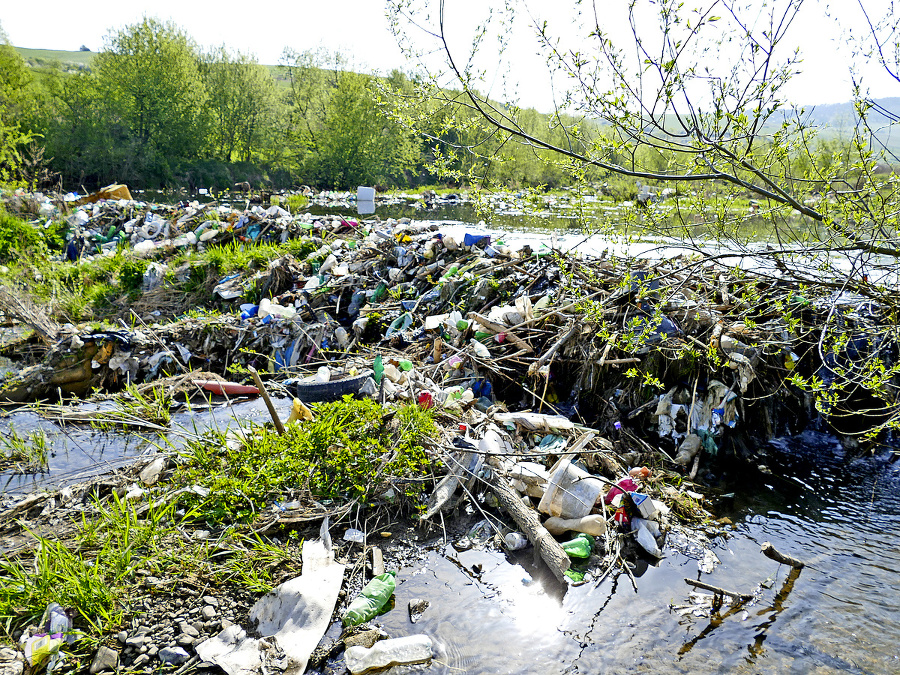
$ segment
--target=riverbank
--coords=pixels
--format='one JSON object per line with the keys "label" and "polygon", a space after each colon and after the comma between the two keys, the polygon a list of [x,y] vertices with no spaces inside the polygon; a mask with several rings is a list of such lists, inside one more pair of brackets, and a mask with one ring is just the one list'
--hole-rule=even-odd
{"label": "riverbank", "polygon": [[[107,409],[91,412],[44,404],[35,409],[64,422],[165,431],[173,404],[226,393],[225,385],[255,386],[251,369],[261,372],[267,389],[287,395],[275,415],[286,430],[259,425],[195,439],[167,456],[149,484],[136,468],[105,484],[10,503],[7,515],[62,542],[58,557],[119,596],[88,599],[103,611],[78,607],[78,627],[92,635],[72,669],[86,666],[101,641],[130,619],[133,630],[109,646],[127,666],[158,668],[161,645],[189,649],[248,609],[251,595],[243,595],[237,614],[217,613],[204,590],[240,586],[259,595],[298,572],[299,537],[309,541],[326,514],[333,523],[361,524],[367,547],[414,515],[452,531],[454,515],[477,510],[489,524],[466,530],[469,546],[488,547],[497,535],[529,529],[503,504],[501,480],[524,493],[533,516],[552,482],[548,471],[562,458],[574,459],[599,487],[586,506],[605,526],[590,555],[566,580],[599,584],[611,572],[630,574],[630,561],[655,558],[639,540],[643,515],[669,533],[713,529],[715,488],[700,483],[735,462],[765,465],[758,451],[771,438],[800,430],[819,413],[800,384],[833,373],[832,385],[849,360],[867,358],[864,340],[822,355],[821,328],[838,311],[857,332],[879,324],[878,308],[858,298],[725,268],[715,261],[683,258],[657,262],[516,249],[474,232],[456,240],[432,223],[296,216],[267,208],[212,220],[205,209],[174,211],[118,203],[90,214],[109,228],[121,227],[147,259],[116,247],[87,262],[50,261],[44,270],[102,268],[131,289],[110,317],[129,318],[125,325],[63,326],[52,306],[24,300],[22,280],[8,279],[4,311],[33,329],[6,347],[26,368],[5,380],[2,391],[9,401],[43,401],[98,391],[117,396]],[[140,599],[191,578],[198,592],[183,615],[167,605]],[[361,583],[366,553],[347,544],[336,556],[354,568],[334,616]],[[639,472],[626,490],[651,497],[644,514],[637,497],[606,505],[610,484],[625,479],[631,467]],[[361,400],[314,404],[312,393],[350,382]],[[49,573],[33,545],[14,544],[13,575],[33,564]],[[284,407],[296,395],[310,407],[289,425]],[[36,619],[45,598],[34,595],[29,615],[15,615],[18,627]],[[828,419],[840,420],[836,385],[829,394]],[[852,411],[862,398],[855,388],[845,404]],[[206,623],[186,621],[208,607]],[[227,406],[234,392],[205,404]],[[138,640],[158,627],[163,639]],[[89,529],[77,525],[80,513],[88,513]],[[152,627],[137,619],[143,612],[154,619]]]}

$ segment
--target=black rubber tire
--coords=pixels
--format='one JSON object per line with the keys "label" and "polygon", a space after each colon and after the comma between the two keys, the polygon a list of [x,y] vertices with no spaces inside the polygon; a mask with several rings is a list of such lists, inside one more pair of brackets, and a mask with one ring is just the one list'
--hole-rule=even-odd
{"label": "black rubber tire", "polygon": [[335,401],[346,395],[353,395],[357,394],[362,385],[371,374],[367,373],[327,382],[299,382],[295,385],[298,398],[304,402]]}

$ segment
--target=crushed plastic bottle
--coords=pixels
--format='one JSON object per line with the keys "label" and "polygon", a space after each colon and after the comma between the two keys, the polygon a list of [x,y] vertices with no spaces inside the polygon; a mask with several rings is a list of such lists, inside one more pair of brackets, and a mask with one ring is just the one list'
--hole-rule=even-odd
{"label": "crushed plastic bottle", "polygon": [[354,626],[369,620],[376,616],[379,612],[388,602],[396,587],[395,572],[387,572],[373,578],[362,590],[358,596],[352,601],[343,616],[342,621],[344,626]]}
{"label": "crushed plastic bottle", "polygon": [[429,661],[432,657],[432,639],[426,635],[415,635],[376,642],[371,648],[352,646],[346,649],[345,654],[346,666],[352,675],[360,675],[376,669],[381,669],[395,665],[407,665]]}
{"label": "crushed plastic bottle", "polygon": [[562,543],[561,546],[565,553],[570,557],[585,558],[589,558],[593,549],[594,541],[593,536],[583,533],[579,533],[574,539]]}

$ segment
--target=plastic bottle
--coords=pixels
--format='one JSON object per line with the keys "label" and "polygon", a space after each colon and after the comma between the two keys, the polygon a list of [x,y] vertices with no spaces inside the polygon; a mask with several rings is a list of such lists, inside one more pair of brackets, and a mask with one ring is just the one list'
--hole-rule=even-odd
{"label": "plastic bottle", "polygon": [[395,665],[404,665],[424,662],[432,659],[432,640],[426,635],[415,635],[376,642],[371,648],[352,646],[345,650],[345,660],[348,670],[354,675],[358,675],[377,669],[381,669]]}
{"label": "plastic bottle", "polygon": [[515,551],[523,549],[527,546],[529,542],[526,536],[520,532],[509,532],[504,536],[504,540],[507,550],[511,551]]}
{"label": "plastic bottle", "polygon": [[587,534],[579,533],[575,538],[567,542],[563,542],[561,546],[568,556],[580,558],[589,558],[593,547],[594,541],[593,537]]}
{"label": "plastic bottle", "polygon": [[544,523],[544,527],[552,534],[557,536],[569,531],[573,531],[585,533],[590,535],[597,536],[604,534],[607,528],[606,520],[600,515],[589,515],[580,518],[568,519],[557,517],[548,518]]}
{"label": "plastic bottle", "polygon": [[344,626],[354,626],[369,620],[378,614],[393,594],[396,586],[395,578],[395,572],[388,572],[375,577],[365,586],[357,597],[353,600],[344,614],[342,620]]}

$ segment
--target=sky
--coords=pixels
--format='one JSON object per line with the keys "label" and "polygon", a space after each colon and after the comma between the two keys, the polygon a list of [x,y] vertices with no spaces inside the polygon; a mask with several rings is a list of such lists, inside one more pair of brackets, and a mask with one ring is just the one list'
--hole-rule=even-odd
{"label": "sky", "polygon": [[[203,47],[222,45],[255,55],[262,64],[277,64],[285,47],[300,51],[322,47],[343,52],[356,70],[386,73],[395,68],[410,70],[412,63],[405,58],[391,34],[383,0],[296,0],[276,2],[259,0],[239,4],[190,0],[121,1],[83,0],[79,3],[44,0],[37,5],[8,1],[0,14],[0,25],[15,47],[76,50],[83,44],[93,51],[102,50],[106,34],[141,20],[145,15],[175,22]],[[803,55],[802,72],[796,75],[787,93],[795,104],[837,103],[851,100],[848,35],[865,33],[866,24],[856,0],[807,0],[787,36]],[[551,83],[542,60],[536,56],[527,17],[523,12],[507,35],[514,37],[508,72],[522,104],[546,111],[552,109]],[[476,18],[483,14],[487,0],[447,0],[448,24],[458,39],[450,45],[463,61]],[[580,42],[560,10],[565,0],[530,0],[527,4],[537,19],[548,18],[569,47]],[[900,85],[874,66],[861,71],[874,97],[900,96]],[[485,43],[486,88],[499,88],[492,43]],[[599,0],[598,5],[611,16],[625,5],[625,0]],[[889,0],[863,0],[874,19]],[[610,23],[612,32],[627,31],[627,25]],[[638,0],[649,12],[652,0]],[[715,0],[695,0],[699,4],[709,4]],[[751,7],[760,0],[745,0]]]}

